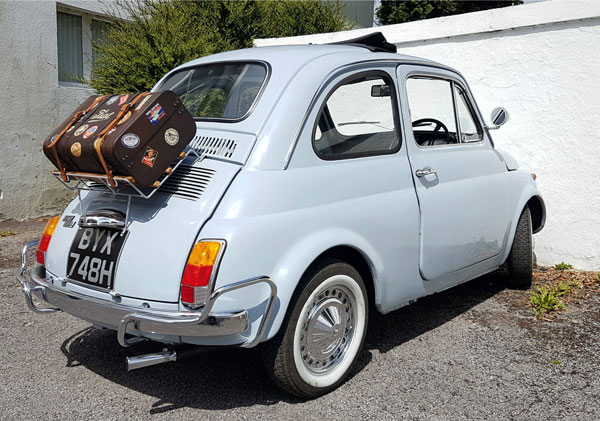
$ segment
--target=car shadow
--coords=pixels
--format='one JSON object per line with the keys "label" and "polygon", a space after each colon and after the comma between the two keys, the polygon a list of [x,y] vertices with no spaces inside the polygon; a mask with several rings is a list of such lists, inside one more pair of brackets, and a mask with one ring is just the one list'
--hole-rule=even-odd
{"label": "car shadow", "polygon": [[[290,403],[302,402],[274,386],[263,367],[261,359],[261,346],[250,350],[234,348],[213,349],[179,361],[127,372],[125,365],[125,357],[160,351],[165,347],[157,342],[146,342],[131,348],[123,348],[118,345],[115,332],[86,328],[63,341],[61,349],[67,360],[65,366],[70,367],[81,365],[112,382],[157,399],[148,410],[150,414],[157,414],[185,407],[213,410],[219,410],[257,405],[270,405],[283,401]],[[425,298],[386,315],[372,313],[365,345],[352,372],[351,378],[371,362],[373,349],[385,353],[449,321],[495,295],[505,288],[502,274],[494,273],[474,280],[446,291]]]}

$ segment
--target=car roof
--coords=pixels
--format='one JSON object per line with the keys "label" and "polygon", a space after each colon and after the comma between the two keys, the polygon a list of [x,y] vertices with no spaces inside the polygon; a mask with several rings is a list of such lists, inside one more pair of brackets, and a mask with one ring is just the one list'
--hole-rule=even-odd
{"label": "car roof", "polygon": [[453,70],[444,65],[425,59],[402,54],[383,52],[374,52],[363,46],[338,44],[325,44],[317,45],[309,44],[307,45],[287,45],[250,48],[230,51],[202,57],[184,64],[173,70],[179,70],[185,68],[209,63],[231,61],[263,61],[269,63],[273,68],[298,69],[315,60],[325,57],[337,56],[336,64],[340,65],[366,61],[381,60],[391,60],[403,63],[423,64]]}

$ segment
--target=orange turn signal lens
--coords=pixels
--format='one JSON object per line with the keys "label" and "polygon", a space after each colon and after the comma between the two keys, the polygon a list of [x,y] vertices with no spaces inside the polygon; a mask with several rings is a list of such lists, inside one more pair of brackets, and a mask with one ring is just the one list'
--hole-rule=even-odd
{"label": "orange turn signal lens", "polygon": [[215,263],[218,256],[221,245],[221,242],[209,241],[203,241],[196,244],[193,249],[188,259],[187,265],[198,266],[211,266]]}

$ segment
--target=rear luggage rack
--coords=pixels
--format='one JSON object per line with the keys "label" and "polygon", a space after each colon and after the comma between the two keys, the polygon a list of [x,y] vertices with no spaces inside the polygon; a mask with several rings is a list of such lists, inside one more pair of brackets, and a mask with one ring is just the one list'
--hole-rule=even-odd
{"label": "rear luggage rack", "polygon": [[[198,152],[196,149],[188,148],[186,152],[182,152],[177,163],[173,166],[168,168],[158,181],[156,181],[152,187],[143,187],[136,185],[133,177],[113,175],[112,179],[115,185],[111,185],[109,178],[106,174],[94,173],[70,172],[66,172],[67,181],[63,180],[61,172],[58,169],[51,172],[67,189],[74,191],[100,191],[104,192],[109,191],[116,195],[126,195],[132,197],[138,197],[148,199],[153,196],[170,177],[187,157],[193,156],[197,159],[203,158],[204,154]],[[76,184],[71,184],[72,180]]]}

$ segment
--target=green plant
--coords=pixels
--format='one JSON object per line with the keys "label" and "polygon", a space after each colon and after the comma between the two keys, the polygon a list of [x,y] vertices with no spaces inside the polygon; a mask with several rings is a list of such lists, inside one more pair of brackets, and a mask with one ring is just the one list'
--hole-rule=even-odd
{"label": "green plant", "polygon": [[18,234],[14,231],[0,231],[0,237],[6,237]]}
{"label": "green plant", "polygon": [[554,266],[555,269],[560,270],[564,270],[571,269],[574,267],[570,264],[566,263],[564,261],[560,263],[559,263]]}
{"label": "green plant", "polygon": [[559,365],[563,362],[562,361],[555,359],[550,361],[552,362],[551,363],[554,365]]}
{"label": "green plant", "polygon": [[545,286],[536,287],[536,290],[530,292],[530,301],[538,317],[542,315],[542,314],[565,309],[565,304],[557,297],[564,294],[557,293],[557,289]]}
{"label": "green plant", "polygon": [[[96,58],[93,64],[91,80],[87,82],[100,93],[117,93],[147,91],[165,74],[178,65],[203,56],[229,50],[252,47],[254,38],[279,37],[338,31],[351,28],[350,24],[342,13],[343,6],[341,2],[316,0],[290,1],[277,0],[269,1],[180,1],[158,0],[119,0],[113,3],[105,2],[105,13],[110,17],[111,25],[106,39],[93,45]],[[129,19],[122,19],[120,15],[127,15]]]}
{"label": "green plant", "polygon": [[563,296],[569,293],[571,287],[575,287],[580,288],[582,284],[578,281],[569,280],[564,282],[559,282],[559,283],[554,289],[555,295],[558,297]]}

